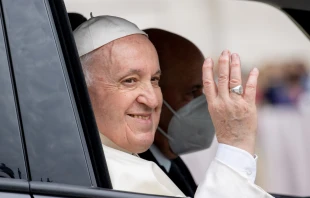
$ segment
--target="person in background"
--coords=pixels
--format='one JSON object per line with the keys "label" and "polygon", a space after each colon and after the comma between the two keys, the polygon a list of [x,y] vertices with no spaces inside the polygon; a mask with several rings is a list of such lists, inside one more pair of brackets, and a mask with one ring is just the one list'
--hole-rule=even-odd
{"label": "person in background", "polygon": [[163,94],[163,105],[161,113],[160,120],[153,144],[148,151],[138,154],[141,158],[155,162],[179,188],[186,196],[193,197],[197,188],[197,185],[187,167],[179,155],[193,152],[208,148],[214,137],[214,128],[207,107],[207,102],[202,92],[203,87],[201,66],[204,61],[204,57],[200,50],[191,42],[185,38],[174,33],[159,29],[148,29],[144,30],[148,37],[155,47],[158,54],[162,76],[159,84]]}
{"label": "person in background", "polygon": [[309,102],[307,99],[308,92],[307,85],[309,77],[309,68],[300,60],[290,61],[281,60],[283,61],[274,62],[261,66],[261,74],[259,78],[259,88],[263,96],[258,109],[258,124],[257,151],[259,157],[256,183],[261,186],[276,197],[308,197],[310,196],[310,191],[309,187],[310,179],[310,161],[308,155],[310,137],[309,128],[310,113]]}

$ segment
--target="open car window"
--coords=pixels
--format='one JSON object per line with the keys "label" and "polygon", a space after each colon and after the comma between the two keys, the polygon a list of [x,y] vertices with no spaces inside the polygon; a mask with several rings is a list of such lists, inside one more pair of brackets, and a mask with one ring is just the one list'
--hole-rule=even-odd
{"label": "open car window", "polygon": [[[138,0],[131,1],[123,0],[114,1],[110,0],[103,1],[65,0],[68,13],[78,13],[89,19],[91,12],[93,16],[104,15],[110,15],[122,17],[137,24],[140,29],[157,28],[169,31],[180,35],[192,41],[202,52],[205,57],[211,57],[216,61],[222,50],[227,49],[240,54],[244,76],[246,82],[248,72],[256,66],[260,69],[259,90],[257,96],[258,109],[263,117],[259,117],[260,123],[258,135],[258,173],[256,182],[270,193],[300,196],[310,196],[310,191],[302,184],[294,184],[306,179],[309,169],[303,168],[307,174],[301,174],[298,163],[309,164],[302,156],[307,156],[307,146],[308,136],[307,121],[308,117],[304,114],[309,108],[309,102],[298,106],[295,102],[297,97],[291,96],[291,91],[296,93],[300,90],[305,93],[309,92],[309,85],[305,85],[310,63],[310,44],[308,35],[307,6],[302,6],[303,10],[295,10],[300,9],[301,1],[279,1],[275,0],[253,1],[236,1],[232,0],[212,1],[199,0],[194,2],[185,0],[176,2],[167,0],[152,0],[148,1]],[[215,139],[210,148],[203,151],[182,156],[198,184],[204,179],[204,173],[214,156],[217,148],[217,143]],[[299,74],[296,90],[289,88],[294,77],[289,68],[308,68]],[[288,165],[287,161],[293,162],[292,168],[287,167],[287,171],[280,172],[277,166],[271,166],[276,163]],[[284,104],[293,108],[294,112],[288,111],[284,113],[276,109]],[[278,87],[273,87],[277,79],[279,70],[282,85]],[[296,170],[296,181],[291,178],[292,169]],[[287,160],[285,153],[291,153]],[[284,136],[283,130],[291,128],[287,131]],[[282,9],[281,5],[288,5]],[[279,99],[281,94],[286,95]],[[269,157],[271,152],[274,157]],[[297,132],[293,135],[289,132]],[[281,152],[281,148],[286,152]]]}
{"label": "open car window", "polygon": [[[113,190],[86,86],[68,17],[66,12],[78,12],[89,18],[91,11],[94,16],[105,14],[120,16],[136,23],[141,29],[152,28],[162,28],[184,36],[196,44],[206,56],[210,56],[216,59],[222,50],[228,48],[240,54],[245,73],[265,60],[274,60],[280,57],[291,58],[297,56],[309,64],[310,44],[308,38],[290,18],[277,9],[262,3],[241,1],[179,1],[178,3],[167,0],[151,0],[147,2],[143,0],[109,0],[103,1],[83,0],[1,0],[0,52],[0,81],[3,93],[0,97],[0,120],[2,128],[0,132],[0,196],[13,197],[32,197],[38,198],[77,197],[153,198],[162,196],[123,192]],[[216,150],[216,143],[214,140],[210,149],[197,153],[182,156],[192,173],[198,185],[201,182]],[[262,180],[258,180],[267,191],[278,194],[290,194],[283,191],[275,191]],[[13,182],[9,178],[16,178]]]}

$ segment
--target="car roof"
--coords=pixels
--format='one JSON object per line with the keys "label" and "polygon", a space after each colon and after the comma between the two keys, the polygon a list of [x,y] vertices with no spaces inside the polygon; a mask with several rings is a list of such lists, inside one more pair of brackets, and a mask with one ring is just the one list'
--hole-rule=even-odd
{"label": "car roof", "polygon": [[307,0],[273,0],[247,0],[250,1],[254,1],[266,3],[272,5],[276,7],[283,8],[297,9],[302,10],[310,11],[310,2]]}

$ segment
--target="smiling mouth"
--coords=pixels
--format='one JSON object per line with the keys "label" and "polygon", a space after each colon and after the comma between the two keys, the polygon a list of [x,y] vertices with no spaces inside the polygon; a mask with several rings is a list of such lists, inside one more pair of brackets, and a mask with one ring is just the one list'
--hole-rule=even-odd
{"label": "smiling mouth", "polygon": [[134,118],[136,118],[144,120],[149,120],[150,118],[150,116],[137,115],[131,114],[127,114],[130,116]]}

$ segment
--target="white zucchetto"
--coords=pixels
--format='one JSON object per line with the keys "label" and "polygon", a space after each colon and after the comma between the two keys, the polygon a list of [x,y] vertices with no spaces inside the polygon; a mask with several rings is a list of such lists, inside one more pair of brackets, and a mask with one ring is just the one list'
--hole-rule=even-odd
{"label": "white zucchetto", "polygon": [[135,34],[142,34],[147,36],[147,34],[141,30],[134,24],[122,18],[117,17],[113,16],[103,15],[105,16],[99,16],[93,17],[83,23],[73,32],[78,52],[80,57],[110,42],[123,37]]}

